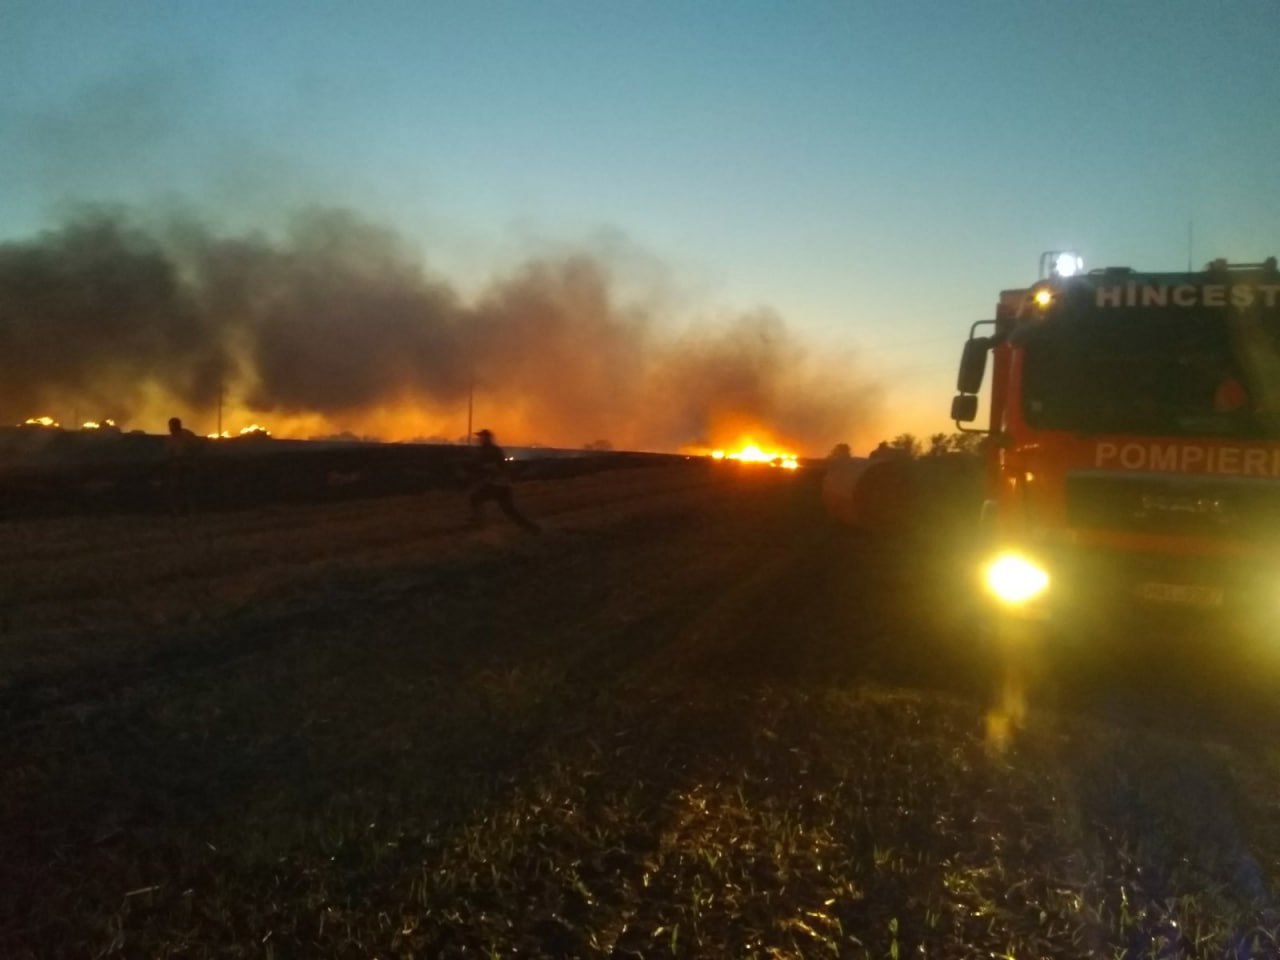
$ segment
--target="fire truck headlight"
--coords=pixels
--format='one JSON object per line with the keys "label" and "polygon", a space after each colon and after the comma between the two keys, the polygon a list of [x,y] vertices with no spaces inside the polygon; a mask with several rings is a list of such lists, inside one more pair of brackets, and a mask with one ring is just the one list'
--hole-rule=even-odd
{"label": "fire truck headlight", "polygon": [[1028,602],[1043,593],[1049,585],[1049,575],[1042,567],[1025,557],[1015,553],[1004,553],[994,559],[986,568],[985,581],[988,588],[1001,602],[1010,605],[1018,605]]}

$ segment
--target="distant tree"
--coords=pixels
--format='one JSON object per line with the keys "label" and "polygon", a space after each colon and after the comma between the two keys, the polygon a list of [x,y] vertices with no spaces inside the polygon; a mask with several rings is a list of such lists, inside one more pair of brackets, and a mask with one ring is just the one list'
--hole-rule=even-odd
{"label": "distant tree", "polygon": [[[957,453],[966,454],[976,454],[979,450],[981,442],[985,434],[970,432],[958,432],[946,433],[939,432],[930,435],[926,456],[940,456]],[[895,439],[893,446],[898,447],[903,445],[899,442],[909,434]]]}
{"label": "distant tree", "polygon": [[828,459],[849,459],[852,455],[849,443],[838,443],[832,449],[828,456]]}
{"label": "distant tree", "polygon": [[950,434],[948,438],[948,445],[950,450],[957,453],[976,454],[980,452],[982,443],[986,437],[985,433],[961,431]]}
{"label": "distant tree", "polygon": [[908,433],[903,433],[894,437],[888,444],[890,448],[913,458],[921,456],[923,451],[922,444],[914,434]]}

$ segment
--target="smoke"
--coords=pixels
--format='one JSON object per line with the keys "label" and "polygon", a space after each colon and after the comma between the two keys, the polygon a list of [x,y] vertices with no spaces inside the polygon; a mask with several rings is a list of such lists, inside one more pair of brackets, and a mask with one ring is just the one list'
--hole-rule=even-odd
{"label": "smoke", "polygon": [[67,397],[90,406],[127,410],[151,383],[180,402],[198,402],[215,389],[222,360],[218,325],[183,281],[172,257],[150,236],[114,216],[100,215],[68,226],[35,241],[0,245],[0,407],[9,415]]}
{"label": "smoke", "polygon": [[318,209],[301,212],[282,234],[227,234],[189,217],[154,224],[117,209],[84,212],[38,237],[0,244],[0,420],[11,423],[52,410],[77,409],[132,425],[158,423],[175,411],[210,429],[220,395],[228,415],[259,419],[281,436],[346,431],[392,439],[462,436],[470,398],[477,426],[488,426],[503,440],[575,447],[605,439],[616,448],[670,450],[752,439],[790,443],[810,453],[875,429],[879,388],[854,373],[847,360],[808,351],[770,311],[676,323],[658,296],[622,295],[628,285],[604,251],[530,260],[465,303],[447,281],[429,274],[414,251],[395,232],[343,211]]}

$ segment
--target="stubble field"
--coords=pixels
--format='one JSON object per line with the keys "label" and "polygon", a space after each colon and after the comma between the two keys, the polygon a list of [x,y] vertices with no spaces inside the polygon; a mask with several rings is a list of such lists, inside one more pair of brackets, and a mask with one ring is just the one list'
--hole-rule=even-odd
{"label": "stubble field", "polygon": [[465,530],[456,492],[196,516],[72,518],[0,524],[0,845],[0,956],[9,957],[1255,957],[1280,956],[1280,761],[1266,687],[1114,670],[1101,677],[1082,664],[1041,679],[1021,727],[993,710],[987,657],[977,637],[962,556],[944,537],[874,539],[831,525],[820,510],[815,476],[697,463],[519,484],[516,498],[546,529],[535,538],[499,521]]}

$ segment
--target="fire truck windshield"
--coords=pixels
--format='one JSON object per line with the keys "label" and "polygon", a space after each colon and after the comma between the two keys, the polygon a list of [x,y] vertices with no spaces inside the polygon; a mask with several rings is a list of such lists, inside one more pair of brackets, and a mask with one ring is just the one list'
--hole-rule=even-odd
{"label": "fire truck windshield", "polygon": [[1034,329],[1021,330],[1014,340],[1024,346],[1022,373],[1022,412],[1029,427],[1092,433],[1131,433],[1188,436],[1226,435],[1280,437],[1280,310],[1262,308],[1248,311],[1133,309],[1060,315]]}

